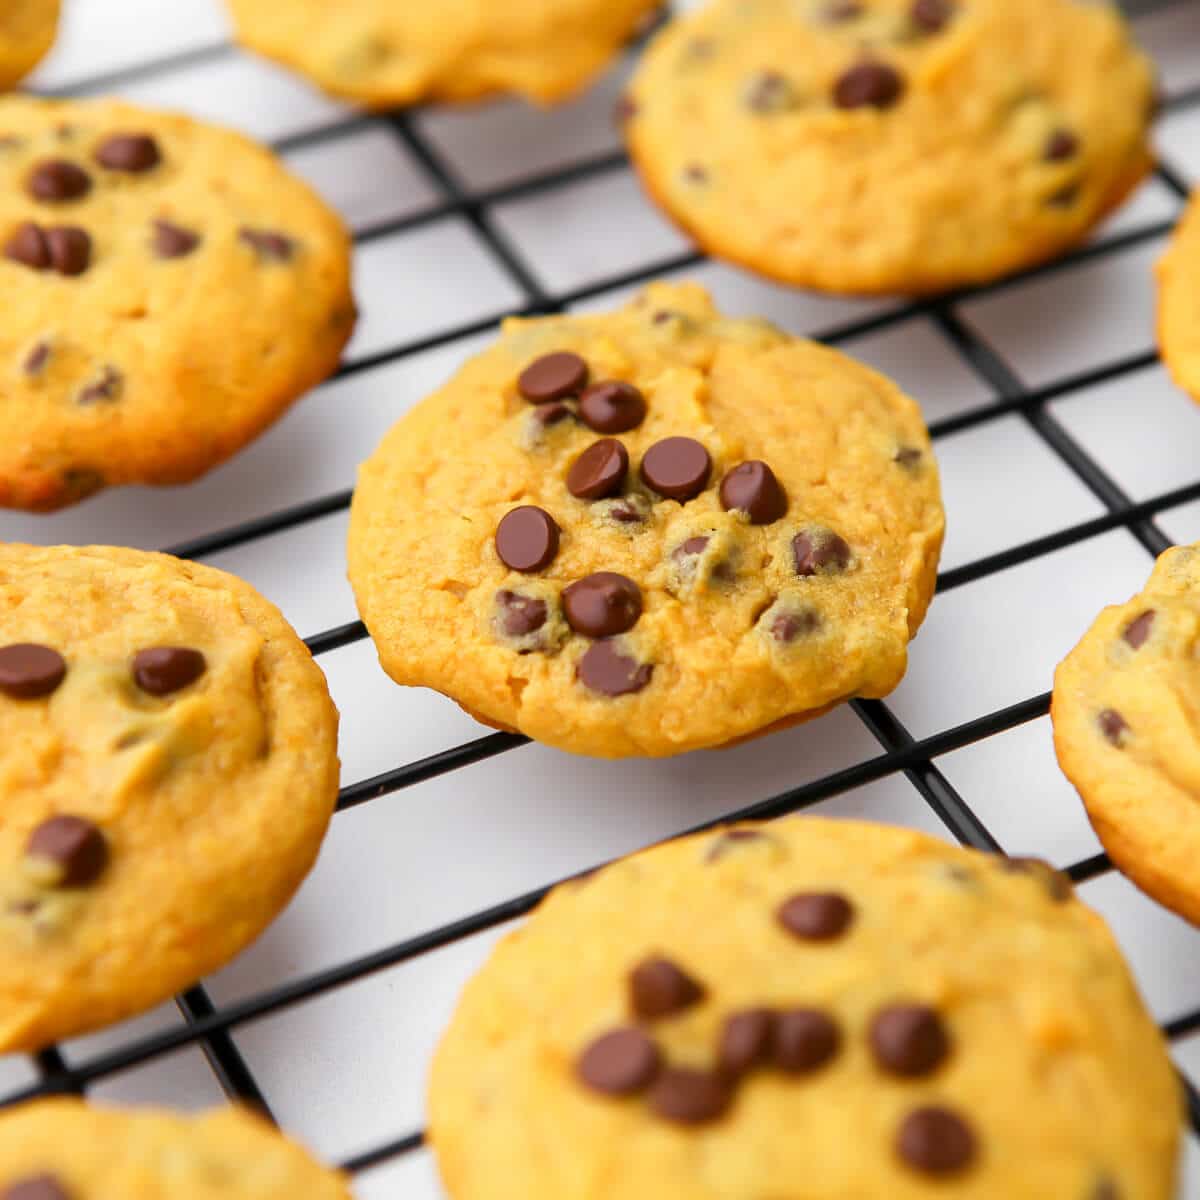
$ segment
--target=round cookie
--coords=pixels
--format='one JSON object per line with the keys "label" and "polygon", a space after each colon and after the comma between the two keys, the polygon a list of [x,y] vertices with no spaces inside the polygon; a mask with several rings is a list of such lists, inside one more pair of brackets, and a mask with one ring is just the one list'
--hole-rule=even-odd
{"label": "round cookie", "polygon": [[1078,242],[1141,181],[1152,163],[1146,139],[1155,90],[1151,65],[1134,47],[1115,7],[1064,0],[717,0],[669,26],[649,47],[622,108],[631,152],[646,186],[663,208],[707,251],[788,283],[846,293],[921,293],[984,282],[1049,258]]}
{"label": "round cookie", "polygon": [[1159,341],[1163,360],[1177,385],[1200,403],[1200,192],[1196,192],[1174,234],[1168,250],[1158,264],[1159,299],[1158,316]]}
{"label": "round cookie", "polygon": [[614,314],[508,321],[501,340],[398,422],[360,472],[349,535],[350,577],[385,670],[398,682],[437,688],[484,721],[568,750],[605,757],[667,755],[721,744],[806,716],[853,695],[883,696],[898,683],[933,590],[944,524],[936,465],[918,408],[890,382],[832,349],[785,335],[762,321],[723,319],[699,286],[657,284]]}
{"label": "round cookie", "polygon": [[113,101],[50,101],[14,96],[0,100],[0,282],[8,301],[0,343],[0,428],[7,431],[0,454],[0,505],[38,510],[62,507],[109,484],[185,482],[221,462],[273,422],[298,397],[333,370],[354,323],[347,234],[336,216],[270,154],[235,133]]}
{"label": "round cookie", "polygon": [[226,963],[254,939],[285,905],[314,862],[337,797],[336,714],[319,667],[279,612],[248,585],[222,571],[158,554],[115,548],[45,548],[3,544],[0,551],[0,784],[6,815],[0,826],[0,1053],[31,1049],[105,1025],[146,1009]]}
{"label": "round cookie", "polygon": [[987,1200],[1170,1200],[1182,1110],[1171,1062],[1105,923],[1071,896],[1069,881],[1044,864],[964,851],[915,832],[860,823],[794,818],[694,836],[653,848],[553,892],[524,927],[506,937],[467,986],[435,1057],[429,1089],[430,1137],[452,1200],[585,1200],[677,1196],[698,1200],[779,1196]]}
{"label": "round cookie", "polygon": [[1194,866],[1200,850],[1200,739],[1194,715],[1200,708],[1200,685],[1195,676],[1196,645],[1200,638],[1200,543],[1168,550],[1159,557],[1143,591],[1124,604],[1107,608],[1056,670],[1052,703],[1055,748],[1060,766],[1083,798],[1089,818],[1114,863],[1150,896],[1200,925],[1200,891]]}
{"label": "round cookie", "polygon": [[80,1099],[64,1098],[31,1103],[0,1113],[0,1200],[221,1200],[291,1200],[299,1195],[314,1200],[353,1200],[343,1176],[317,1162],[308,1152],[260,1118],[242,1109],[220,1109],[189,1117],[151,1109],[117,1110],[89,1106]]}
{"label": "round cookie", "polygon": [[544,104],[564,99],[596,75],[660,4],[662,0],[514,0],[502,5],[485,0],[456,0],[453,4],[396,3],[392,0],[295,0],[283,5],[274,0],[229,0],[239,39],[246,46],[310,77],[318,86],[333,94],[378,110],[426,100],[468,102],[499,93],[514,93]]}
{"label": "round cookie", "polygon": [[56,33],[60,7],[59,0],[6,0],[0,8],[0,90],[11,87],[26,75],[42,58],[52,46]]}

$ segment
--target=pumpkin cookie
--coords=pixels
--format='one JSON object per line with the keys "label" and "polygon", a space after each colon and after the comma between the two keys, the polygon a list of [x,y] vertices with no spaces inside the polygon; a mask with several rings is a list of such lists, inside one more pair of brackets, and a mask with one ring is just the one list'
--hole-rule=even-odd
{"label": "pumpkin cookie", "polygon": [[1176,383],[1200,403],[1200,191],[1193,197],[1174,235],[1167,252],[1158,264],[1159,294],[1158,327],[1162,358]]}
{"label": "pumpkin cookie", "polygon": [[0,7],[0,89],[10,88],[32,70],[48,51],[54,42],[60,11],[60,0],[6,0]]}

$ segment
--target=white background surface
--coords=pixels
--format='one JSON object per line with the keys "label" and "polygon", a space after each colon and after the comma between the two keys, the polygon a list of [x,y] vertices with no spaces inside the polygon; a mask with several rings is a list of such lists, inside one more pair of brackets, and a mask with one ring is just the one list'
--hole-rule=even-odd
{"label": "white background surface", "polygon": [[[321,387],[257,444],[195,486],[163,492],[120,490],[50,519],[0,513],[0,537],[41,542],[116,542],[159,549],[346,488],[383,431],[488,335],[486,329],[401,359],[390,351],[493,318],[528,301],[463,218],[454,215],[393,231],[391,225],[439,203],[440,188],[385,121],[357,117],[281,71],[230,48],[216,0],[68,0],[64,39],[35,79],[40,88],[104,91],[108,72],[182,54],[113,86],[138,102],[179,107],[275,141],[360,233],[356,285],[364,318],[346,358],[380,362]],[[847,708],[811,725],[731,751],[655,763],[595,764],[531,745],[339,814],[316,871],[288,911],[256,946],[207,984],[216,1003],[242,998],[421,933],[687,827],[878,754],[878,744]],[[422,1127],[425,1064],[457,991],[500,932],[491,931],[235,1030],[234,1037],[282,1124],[332,1160],[343,1160]],[[1148,552],[1122,528],[950,590],[936,601],[891,709],[918,738],[1047,691],[1053,667],[1102,606],[1137,591],[1151,566]],[[1154,238],[960,302],[956,314],[1035,388],[1152,349]],[[958,567],[1101,515],[1104,507],[1018,413],[938,438],[950,524],[943,569]],[[678,260],[689,247],[642,199],[630,171],[614,157],[604,170],[558,188],[504,198],[489,213],[549,292],[575,295],[627,270]],[[1200,413],[1153,366],[1052,400],[1048,410],[1136,501],[1199,480]],[[938,764],[1008,852],[1041,854],[1066,867],[1099,851],[1076,798],[1054,763],[1046,717],[947,755]],[[489,190],[618,149],[608,114],[628,64],[621,64],[584,99],[550,114],[507,103],[461,112],[422,112],[414,122],[464,187]],[[448,700],[391,685],[364,640],[321,656],[343,718],[341,754],[348,784],[484,734]],[[356,618],[343,567],[344,510],[208,557],[256,584],[307,637]],[[1131,958],[1151,1009],[1164,1021],[1200,1008],[1200,936],[1111,873],[1083,885],[1082,895],[1108,916]],[[996,399],[931,319],[918,314],[849,340],[843,348],[895,375],[937,423]],[[767,285],[721,265],[692,268],[732,312],[764,314],[796,332],[822,333],[894,306],[816,297]],[[220,1099],[219,1089],[198,1049],[187,1049],[98,1084],[95,1096],[197,1107]],[[1169,95],[1200,85],[1200,5],[1185,2],[1137,24],[1159,59]],[[947,831],[903,775],[822,802],[815,810]],[[429,1157],[421,1151],[359,1176],[359,1196],[439,1197]],[[1172,168],[1200,180],[1200,103],[1165,119],[1159,141]],[[1104,231],[1109,237],[1173,218],[1179,201],[1156,179]],[[63,1048],[72,1062],[181,1020],[170,1006],[129,1025]],[[1160,526],[1178,540],[1200,539],[1200,502],[1163,512]],[[1174,1044],[1178,1065],[1200,1083],[1200,1036]],[[0,1086],[17,1087],[35,1078],[26,1059],[0,1060]],[[623,289],[580,297],[581,306],[606,308],[625,293]],[[1200,1175],[1183,1194],[1200,1196]]]}

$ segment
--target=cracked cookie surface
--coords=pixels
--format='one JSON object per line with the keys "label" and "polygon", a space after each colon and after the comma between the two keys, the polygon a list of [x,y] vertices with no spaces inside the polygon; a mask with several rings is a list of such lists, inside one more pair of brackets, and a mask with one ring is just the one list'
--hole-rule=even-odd
{"label": "cracked cookie surface", "polygon": [[523,926],[505,938],[466,987],[436,1054],[429,1087],[429,1135],[448,1194],[456,1200],[650,1200],[670,1196],[695,1200],[797,1196],[821,1200],[934,1200],[1171,1200],[1182,1115],[1172,1064],[1106,925],[1073,897],[1069,880],[1041,862],[983,856],[910,831],[851,822],[793,818],[707,833],[660,845],[556,889]]}
{"label": "cracked cookie surface", "polygon": [[984,282],[1059,254],[1078,241],[1140,181],[1152,164],[1146,138],[1155,91],[1151,64],[1134,46],[1115,7],[1064,0],[718,0],[672,24],[651,43],[622,107],[631,152],[648,191],[706,250],[788,283],[851,293],[919,293]]}
{"label": "cracked cookie surface", "polygon": [[186,482],[225,459],[277,419],[296,398],[332,372],[354,324],[348,238],[338,218],[270,153],[238,135],[185,118],[110,101],[52,101],[10,96],[0,100],[0,278],[10,305],[0,340],[0,425],[14,431],[0,450],[0,505],[52,510],[111,484]]}
{"label": "cracked cookie surface", "polygon": [[1163,360],[1176,384],[1200,404],[1200,191],[1193,196],[1157,269],[1159,287],[1158,308],[1158,334]]}
{"label": "cracked cookie surface", "polygon": [[258,935],[289,899],[314,861],[337,797],[336,716],[320,669],[278,611],[246,584],[221,571],[157,554],[115,548],[0,545],[0,864],[0,1053],[40,1046],[139,1013],[228,961]]}
{"label": "cracked cookie surface", "polygon": [[0,89],[11,87],[32,70],[52,46],[56,33],[60,10],[59,0],[6,0],[0,8]]}

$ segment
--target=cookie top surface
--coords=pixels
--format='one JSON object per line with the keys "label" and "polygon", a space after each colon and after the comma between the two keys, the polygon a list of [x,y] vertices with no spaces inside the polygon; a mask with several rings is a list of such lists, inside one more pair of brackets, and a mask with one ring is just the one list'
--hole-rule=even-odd
{"label": "cookie top surface", "polygon": [[271,0],[229,0],[239,39],[249,47],[306,74],[327,91],[370,107],[385,108],[425,100],[470,101],[498,93],[515,93],[545,104],[566,97],[594,76],[659,5],[662,0],[513,0],[505,5],[486,0],[457,0],[452,4],[395,3],[391,0],[296,0],[284,5]]}
{"label": "cookie top surface", "polygon": [[858,823],[795,818],[692,837],[659,846],[556,890],[524,926],[504,940],[467,986],[435,1059],[430,1088],[430,1132],[444,1180],[454,1200],[686,1196],[698,1200],[799,1194],[780,1181],[804,1180],[806,1197],[916,1200],[949,1194],[972,1200],[1094,1200],[1109,1196],[1169,1200],[1181,1112],[1172,1067],[1111,936],[1100,918],[1072,898],[1069,883],[1045,864],[985,857],[910,831]]}
{"label": "cookie top surface", "polygon": [[1200,924],[1200,893],[1194,865],[1200,850],[1200,739],[1194,714],[1200,710],[1200,681],[1196,679],[1195,660],[1200,639],[1200,545],[1169,549],[1159,557],[1144,590],[1124,604],[1106,608],[1056,671],[1052,707],[1055,743],[1060,764],[1083,798],[1091,821],[1114,862],[1150,895]]}
{"label": "cookie top surface", "polygon": [[5,544],[0,549],[0,780],[6,811],[0,827],[0,1052],[38,1046],[123,1018],[163,999],[224,963],[251,941],[285,904],[315,859],[337,795],[336,716],[321,671],[278,611],[246,584],[221,571],[161,555],[115,548],[39,548]]}
{"label": "cookie top surface", "polygon": [[786,282],[846,292],[921,292],[986,281],[1051,256],[1078,241],[1150,168],[1146,137],[1154,86],[1149,61],[1135,49],[1115,9],[1071,0],[718,0],[668,27],[651,45],[636,75],[625,107],[630,148],[645,183],[663,207],[707,249]]}
{"label": "cookie top surface", "polygon": [[37,64],[50,48],[55,38],[60,8],[59,0],[7,0],[0,8],[0,88],[10,87],[21,79]]}
{"label": "cookie top surface", "polygon": [[0,100],[0,279],[9,302],[0,341],[0,428],[11,430],[0,451],[0,504],[37,509],[62,505],[109,484],[184,482],[228,456],[280,415],[290,402],[333,370],[353,324],[348,238],[337,217],[271,154],[234,133],[178,116],[143,110],[114,101],[74,102],[11,97]]}
{"label": "cookie top surface", "polygon": [[936,464],[917,406],[888,381],[832,349],[785,335],[762,322],[722,318],[699,286],[658,284],[615,314],[507,321],[500,341],[399,421],[361,471],[353,505],[349,545],[351,581],[384,667],[398,682],[435,687],[484,720],[575,752],[602,756],[659,755],[719,745],[852,695],[885,695],[904,674],[908,641],[920,623],[932,592],[943,529]]}
{"label": "cookie top surface", "polygon": [[1164,362],[1178,385],[1200,403],[1200,192],[1191,201],[1174,234],[1168,249],[1158,265],[1159,289],[1158,325],[1160,346]]}
{"label": "cookie top surface", "polygon": [[118,1110],[92,1107],[74,1098],[40,1101],[0,1113],[0,1200],[171,1200],[290,1200],[298,1195],[319,1200],[352,1200],[343,1177],[315,1161],[306,1151],[259,1118],[239,1109],[220,1109],[189,1117],[155,1110]]}

